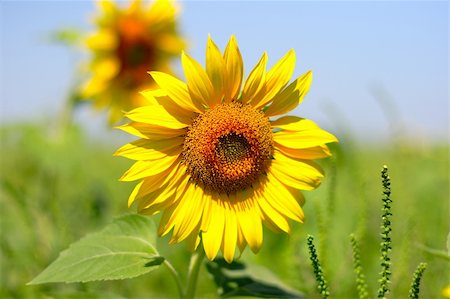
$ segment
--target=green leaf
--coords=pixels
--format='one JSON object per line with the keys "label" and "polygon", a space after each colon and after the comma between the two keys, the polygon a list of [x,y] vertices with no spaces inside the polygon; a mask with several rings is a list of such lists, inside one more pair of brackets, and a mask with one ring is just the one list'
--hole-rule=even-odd
{"label": "green leaf", "polygon": [[68,292],[52,293],[54,292],[49,293],[49,297],[53,299],[102,299],[106,298],[111,299],[126,299],[126,297],[125,297],[108,292],[84,292],[78,291],[80,292]]}
{"label": "green leaf", "polygon": [[59,43],[65,45],[72,46],[78,44],[82,39],[83,34],[78,29],[74,28],[63,28],[65,29],[60,29],[53,32],[51,34],[49,38],[50,41],[55,43]]}
{"label": "green leaf", "polygon": [[419,243],[417,243],[416,246],[420,249],[426,253],[435,257],[441,258],[447,261],[448,262],[450,262],[450,253],[448,253],[448,250],[446,251],[433,248],[427,246]]}
{"label": "green leaf", "polygon": [[127,215],[116,219],[101,231],[97,233],[91,234],[74,243],[66,250],[60,253],[60,256],[41,273],[28,284],[37,284],[55,282],[84,282],[100,280],[111,280],[131,278],[147,273],[154,270],[163,263],[164,258],[159,255],[155,248],[156,238],[156,229],[153,221],[148,217],[137,215]]}
{"label": "green leaf", "polygon": [[208,271],[213,277],[218,288],[220,297],[225,298],[239,296],[243,296],[263,298],[304,298],[303,294],[284,285],[275,275],[265,268],[258,266],[253,266],[249,267],[242,263],[234,261],[229,265],[224,259],[217,259],[211,262],[208,262],[206,266]]}

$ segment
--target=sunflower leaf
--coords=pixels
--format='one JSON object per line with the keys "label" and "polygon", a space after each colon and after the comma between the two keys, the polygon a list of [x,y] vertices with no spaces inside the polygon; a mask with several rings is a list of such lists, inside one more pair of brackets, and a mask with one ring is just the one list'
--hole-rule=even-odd
{"label": "sunflower leaf", "polygon": [[73,244],[67,249],[61,252],[58,258],[28,284],[38,284],[56,282],[84,282],[102,280],[113,280],[131,278],[147,273],[156,269],[164,262],[164,258],[159,255],[155,248],[156,240],[156,227],[150,218],[138,215],[126,215],[116,219],[99,232],[88,235]]}
{"label": "sunflower leaf", "polygon": [[229,265],[224,259],[217,259],[211,262],[208,262],[206,266],[208,271],[212,276],[218,288],[220,297],[226,298],[239,296],[265,298],[306,298],[303,294],[286,286],[273,274],[268,270],[259,266],[247,266],[242,263],[234,261]]}

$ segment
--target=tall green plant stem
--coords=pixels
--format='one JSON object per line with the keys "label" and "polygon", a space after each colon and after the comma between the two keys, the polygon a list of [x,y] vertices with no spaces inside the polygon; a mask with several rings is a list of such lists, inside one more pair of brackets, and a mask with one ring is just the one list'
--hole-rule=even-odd
{"label": "tall green plant stem", "polygon": [[181,281],[179,274],[173,266],[168,260],[164,260],[164,264],[174,279],[176,283],[179,296],[182,297],[184,292],[183,289],[184,289],[182,284]]}
{"label": "tall green plant stem", "polygon": [[205,252],[204,252],[203,248],[200,247],[197,251],[192,254],[191,258],[188,272],[186,289],[183,298],[186,299],[193,299],[195,296],[196,289],[198,277],[200,269],[200,267],[205,256]]}

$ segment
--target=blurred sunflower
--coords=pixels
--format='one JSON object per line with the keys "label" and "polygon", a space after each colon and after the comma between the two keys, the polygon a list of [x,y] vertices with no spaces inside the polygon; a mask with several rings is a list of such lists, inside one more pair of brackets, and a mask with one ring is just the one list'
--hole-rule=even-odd
{"label": "blurred sunflower", "polygon": [[247,243],[253,252],[257,253],[263,242],[263,223],[271,230],[290,233],[290,220],[303,222],[304,216],[302,209],[304,198],[300,190],[312,190],[319,186],[324,171],[311,160],[331,156],[326,143],[337,141],[336,137],[320,128],[312,121],[294,116],[284,116],[272,121],[268,118],[281,115],[292,110],[302,101],[308,90],[312,79],[311,71],[306,73],[288,85],[295,63],[295,54],[292,49],[266,73],[267,56],[265,52],[242,86],[243,62],[236,40],[232,35],[223,55],[209,37],[206,52],[206,71],[198,62],[182,52],[182,64],[187,80],[187,84],[165,73],[155,71],[150,73],[160,89],[142,92],[149,104],[126,113],[131,122],[119,128],[142,138],[120,148],[115,154],[137,161],[122,177],[123,181],[141,180],[129,197],[128,204],[136,202],[140,213],[153,215],[162,212],[158,234],[165,235],[173,229],[171,244],[186,240],[193,251],[201,240],[206,254],[210,260],[214,259],[220,249],[228,263],[234,259],[236,244],[242,253]]}
{"label": "blurred sunflower", "polygon": [[154,81],[146,72],[150,70],[159,70],[164,72],[171,73],[169,62],[173,58],[179,55],[184,47],[184,42],[178,34],[175,20],[176,16],[176,7],[168,0],[157,0],[146,8],[139,0],[133,0],[128,8],[121,8],[110,1],[98,1],[101,11],[100,15],[96,18],[97,32],[89,37],[86,42],[88,48],[92,53],[92,58],[89,67],[92,76],[82,89],[81,93],[82,97],[91,100],[96,108],[110,108],[110,122],[113,123],[122,117],[122,111],[128,111],[141,105],[142,101],[138,91],[154,87]]}

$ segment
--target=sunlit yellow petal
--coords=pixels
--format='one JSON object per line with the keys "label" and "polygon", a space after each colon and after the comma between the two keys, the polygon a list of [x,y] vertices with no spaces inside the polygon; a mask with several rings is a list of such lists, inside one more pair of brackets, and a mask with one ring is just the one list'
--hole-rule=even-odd
{"label": "sunlit yellow petal", "polygon": [[267,177],[267,181],[264,186],[264,190],[262,195],[264,196],[274,209],[275,209],[280,213],[295,221],[299,222],[303,222],[304,216],[303,211],[298,203],[292,195],[276,177],[272,174],[268,173]]}
{"label": "sunlit yellow petal", "polygon": [[265,51],[258,63],[255,67],[250,73],[245,83],[242,93],[242,103],[249,103],[253,102],[258,103],[264,95],[261,89],[265,88],[267,56],[267,55]]}
{"label": "sunlit yellow petal", "polygon": [[234,36],[231,36],[224,53],[225,70],[224,81],[224,101],[228,102],[238,97],[243,77],[243,62],[241,54]]}
{"label": "sunlit yellow petal", "polygon": [[[207,231],[210,225],[212,216],[211,209],[213,197],[213,195],[210,191],[206,190],[204,190],[204,195],[205,199],[203,213],[201,225],[200,230],[203,231]],[[215,198],[219,198],[219,194],[214,194]]]}
{"label": "sunlit yellow petal", "polygon": [[315,159],[319,159],[331,156],[331,152],[327,146],[325,145],[318,146],[309,148],[299,149],[294,149],[282,146],[283,145],[277,144],[275,148],[279,151],[285,155],[293,158],[311,160]]}
{"label": "sunlit yellow petal", "polygon": [[153,71],[150,74],[161,89],[163,89],[172,100],[181,107],[188,110],[200,113],[204,109],[200,109],[201,105],[194,103],[191,98],[188,91],[187,85],[183,82],[170,75],[161,72]]}
{"label": "sunlit yellow petal", "polygon": [[210,203],[210,207],[211,219],[213,219],[213,225],[209,225],[208,229],[202,232],[202,240],[204,249],[207,256],[209,260],[213,260],[216,256],[221,245],[223,236],[225,221],[224,209],[222,206],[222,202],[218,198],[213,198]]}
{"label": "sunlit yellow petal", "polygon": [[236,215],[235,205],[229,202],[225,201],[224,204],[225,217],[224,234],[223,241],[222,239],[223,255],[224,259],[229,263],[233,262],[237,240],[237,234],[238,229]]}
{"label": "sunlit yellow petal", "polygon": [[214,92],[213,87],[209,78],[206,72],[200,64],[188,55],[183,52],[182,55],[182,64],[185,75],[188,83],[187,86],[191,97],[194,101],[198,101],[202,103],[207,107],[213,107],[217,101],[214,97]]}
{"label": "sunlit yellow petal", "polygon": [[142,184],[137,192],[133,192],[134,197],[129,199],[130,204],[138,199],[139,201],[140,209],[145,209],[150,207],[155,204],[165,201],[164,197],[165,195],[167,199],[166,193],[170,193],[174,190],[172,189],[183,188],[184,184],[185,184],[183,180],[186,176],[185,174],[186,170],[185,166],[175,163],[171,167],[160,173],[156,175],[147,177],[143,179]]}
{"label": "sunlit yellow petal", "polygon": [[285,147],[297,149],[309,148],[322,145],[326,143],[337,142],[337,138],[333,135],[319,128],[314,122],[305,119],[301,122],[302,126],[302,129],[297,131],[282,131],[274,133],[273,136],[275,142]]}
{"label": "sunlit yellow petal", "polygon": [[213,86],[213,96],[211,100],[210,99],[213,108],[215,104],[220,104],[222,100],[224,92],[223,89],[223,76],[225,72],[225,63],[221,53],[216,44],[212,40],[208,35],[208,40],[206,52],[206,72]]}
{"label": "sunlit yellow petal", "polygon": [[122,156],[130,159],[137,160],[157,160],[165,157],[169,155],[179,155],[181,152],[183,140],[182,136],[170,139],[164,139],[155,141],[151,141],[147,139],[141,139],[127,144],[118,149],[114,155],[118,156]]}
{"label": "sunlit yellow petal", "polygon": [[265,197],[263,196],[259,196],[257,202],[260,208],[260,211],[263,213],[265,222],[269,222],[276,228],[289,234],[291,229],[289,224],[285,217],[272,207]]}
{"label": "sunlit yellow petal", "polygon": [[316,188],[320,185],[320,180],[323,176],[323,173],[319,166],[314,164],[313,162],[306,163],[306,161],[298,160],[290,158],[279,153],[274,153],[274,159],[272,162],[271,171],[275,177],[276,177],[286,185],[290,186],[297,189],[304,190],[312,190]]}
{"label": "sunlit yellow petal", "polygon": [[254,253],[258,252],[262,244],[263,238],[262,226],[261,219],[259,215],[259,207],[255,202],[253,198],[252,198],[245,201],[236,203],[235,205],[237,210],[239,224],[242,231],[244,237],[250,248]]}
{"label": "sunlit yellow petal", "polygon": [[170,114],[182,123],[190,123],[195,116],[195,112],[184,108],[179,105],[174,101],[161,89],[152,90],[148,89],[139,93],[147,100],[146,105],[140,105],[143,106],[160,105]]}
{"label": "sunlit yellow petal", "polygon": [[271,121],[271,123],[272,127],[291,131],[302,131],[306,130],[310,128],[319,128],[318,125],[311,121],[304,118],[302,118],[295,116],[285,116],[281,117],[276,120]]}
{"label": "sunlit yellow petal", "polygon": [[152,176],[161,173],[169,167],[177,160],[178,156],[167,156],[155,161],[138,161],[128,170],[125,173],[119,180],[126,181],[132,181],[144,178],[145,177]]}
{"label": "sunlit yellow petal", "polygon": [[294,70],[295,62],[295,54],[294,50],[291,50],[275,64],[267,74],[266,79],[265,93],[261,100],[257,102],[252,100],[251,104],[256,108],[261,108],[271,101],[276,94],[283,88],[286,86],[290,79]]}
{"label": "sunlit yellow petal", "polygon": [[124,115],[132,121],[144,123],[155,126],[163,127],[171,129],[179,129],[186,128],[189,124],[182,123],[179,119],[170,114],[161,106],[145,106],[134,109]]}
{"label": "sunlit yellow petal", "polygon": [[168,138],[172,138],[181,136],[185,134],[185,129],[172,129],[164,127],[154,126],[150,126],[144,123],[136,122],[130,122],[130,123],[117,127],[117,128],[126,132],[133,135],[143,138],[153,140],[159,140]]}
{"label": "sunlit yellow petal", "polygon": [[313,72],[309,71],[290,84],[283,90],[274,97],[272,103],[269,107],[265,113],[269,117],[279,115],[286,113],[290,111],[296,107],[302,102],[310,87],[312,80],[312,73]]}
{"label": "sunlit yellow petal", "polygon": [[[171,178],[168,182],[164,184],[153,192],[140,198],[137,198],[138,206],[138,213],[145,213],[149,215],[154,215],[160,211],[165,209],[170,206],[177,206],[179,201],[184,195],[187,189],[189,181],[189,177],[185,175],[179,176],[178,173]],[[176,223],[176,218],[170,218],[170,222],[169,227]]]}
{"label": "sunlit yellow petal", "polygon": [[285,188],[291,193],[294,198],[298,203],[301,207],[305,204],[305,198],[301,191],[301,190],[288,186],[285,185]]}
{"label": "sunlit yellow petal", "polygon": [[201,187],[197,186],[193,183],[189,183],[184,196],[187,198],[192,198],[196,200],[190,201],[184,200],[179,203],[174,213],[178,218],[174,227],[173,235],[171,241],[173,243],[177,243],[187,238],[192,231],[199,223],[202,216],[204,201],[203,191]]}

